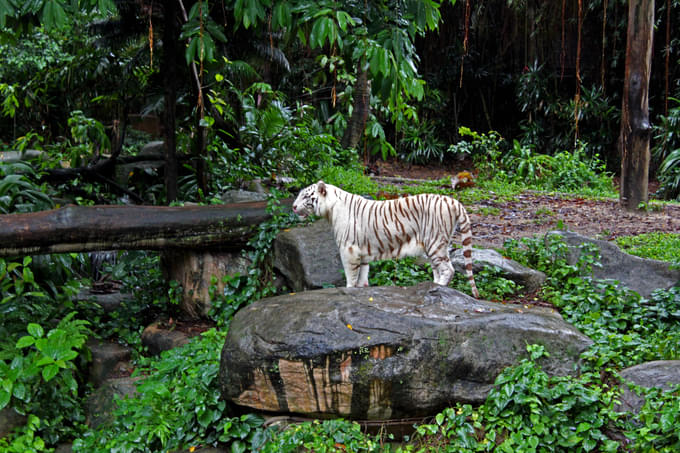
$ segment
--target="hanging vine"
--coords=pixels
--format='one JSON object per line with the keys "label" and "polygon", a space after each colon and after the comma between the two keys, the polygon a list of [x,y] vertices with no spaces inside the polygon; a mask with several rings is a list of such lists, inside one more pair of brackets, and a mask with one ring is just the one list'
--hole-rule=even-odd
{"label": "hanging vine", "polygon": [[605,91],[605,84],[606,64],[605,59],[606,37],[607,13],[608,4],[608,0],[603,0],[603,8],[602,31],[602,35],[601,60],[601,71],[600,69],[602,93],[606,92]]}
{"label": "hanging vine", "polygon": [[576,91],[574,99],[574,126],[575,132],[574,142],[575,144],[579,137],[579,127],[580,105],[581,83],[580,67],[581,53],[582,25],[583,19],[582,0],[578,0],[577,37],[577,43],[575,68],[576,84]]}
{"label": "hanging vine", "polygon": [[459,83],[459,88],[462,88],[463,81],[464,65],[464,60],[468,53],[469,37],[470,20],[471,12],[471,7],[470,0],[466,0],[465,13],[464,31],[463,48],[463,54],[461,58],[460,76]]}

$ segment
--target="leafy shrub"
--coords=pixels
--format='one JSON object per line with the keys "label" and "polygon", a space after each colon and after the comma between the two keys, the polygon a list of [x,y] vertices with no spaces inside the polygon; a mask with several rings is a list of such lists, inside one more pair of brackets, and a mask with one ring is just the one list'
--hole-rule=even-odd
{"label": "leafy shrub", "polygon": [[536,154],[531,146],[523,145],[515,139],[512,149],[502,158],[502,165],[510,180],[545,190],[554,190],[602,195],[613,195],[613,184],[610,177],[605,173],[604,166],[595,155],[591,159],[585,157],[585,145],[581,142],[572,152],[566,151],[560,151],[553,156],[545,154]]}
{"label": "leafy shrub", "polygon": [[607,437],[608,423],[616,421],[617,415],[612,409],[617,392],[599,384],[599,373],[587,373],[577,377],[549,377],[540,366],[540,358],[548,355],[542,346],[528,345],[529,359],[524,359],[516,366],[506,368],[497,378],[484,404],[477,409],[465,405],[447,409],[435,417],[435,423],[418,426],[415,442],[423,447],[417,451],[471,452],[492,451],[508,452],[525,451],[559,452],[576,451],[617,451],[619,443]]}
{"label": "leafy shrub", "polygon": [[163,352],[159,358],[152,358],[140,363],[134,374],[142,377],[137,387],[139,396],[118,401],[114,420],[96,429],[88,431],[74,442],[74,452],[140,451],[145,452],[166,451],[220,443],[232,443],[232,451],[252,451],[266,440],[259,428],[263,421],[252,414],[236,418],[228,416],[226,404],[217,391],[221,349],[227,333],[211,329],[182,347]]}
{"label": "leafy shrub", "polygon": [[434,123],[424,120],[413,123],[408,123],[402,132],[403,134],[399,144],[399,157],[408,162],[420,164],[430,162],[442,162],[445,155],[444,143],[439,140],[437,136]]}
{"label": "leafy shrub", "polygon": [[636,293],[620,286],[615,281],[595,281],[583,276],[600,260],[591,246],[583,246],[579,263],[572,265],[566,263],[568,247],[557,235],[546,238],[525,238],[520,241],[506,241],[504,254],[536,269],[546,272],[548,278],[542,294],[561,310],[565,319],[593,340],[595,344],[584,355],[587,365],[595,370],[605,366],[624,367],[651,360],[675,359],[680,357],[680,324],[676,315],[680,309],[680,286],[666,291],[658,290],[647,300],[642,298]]}
{"label": "leafy shrub", "polygon": [[30,164],[23,162],[18,162],[9,164],[0,164],[0,213],[7,214],[17,212],[30,212],[49,209],[54,206],[50,197],[45,193],[47,190],[45,185],[38,185],[37,180],[38,176],[33,168]]}
{"label": "leafy shrub", "polygon": [[385,446],[376,438],[364,434],[357,423],[340,419],[332,420],[306,422],[293,425],[282,431],[273,433],[270,440],[266,443],[261,451],[265,453],[278,453],[308,451],[325,451],[329,452],[336,451],[359,452],[390,452],[389,447]]}
{"label": "leafy shrub", "polygon": [[[235,132],[223,131],[213,134],[208,147],[209,159],[217,161],[217,166],[213,161],[208,167],[212,173],[213,190],[218,191],[231,187],[239,187],[243,182],[258,178],[268,178],[278,175],[285,175],[301,181],[311,181],[318,170],[327,166],[355,164],[357,160],[356,152],[341,149],[335,138],[324,131],[314,114],[312,106],[300,105],[293,110],[283,102],[281,93],[275,91],[267,84],[257,83],[242,91],[222,77],[217,77],[221,84],[212,91],[209,98],[215,110],[220,113],[233,128]],[[238,148],[225,142],[223,136],[228,133],[235,134],[234,141],[240,144]],[[213,118],[206,118],[207,124],[213,124]]]}
{"label": "leafy shrub", "polygon": [[337,186],[349,192],[356,194],[376,196],[379,189],[378,184],[366,175],[358,168],[351,168],[349,169],[337,166],[323,167],[318,173],[318,177],[326,182]]}
{"label": "leafy shrub", "polygon": [[249,241],[242,253],[251,262],[247,275],[224,276],[225,287],[221,295],[216,293],[216,280],[211,286],[211,316],[221,325],[227,324],[238,308],[254,301],[275,294],[275,289],[273,285],[272,252],[273,243],[280,230],[297,222],[299,218],[288,209],[284,209],[280,204],[281,193],[274,191],[267,204],[267,212],[272,215],[271,219],[260,224],[257,231]]}
{"label": "leafy shrub", "polygon": [[660,116],[660,125],[655,126],[655,142],[652,149],[652,153],[656,161],[660,163],[659,171],[657,176],[661,185],[659,191],[661,195],[668,199],[677,199],[680,195],[680,99],[670,98],[670,100],[674,102],[675,106],[670,109],[667,116]]}

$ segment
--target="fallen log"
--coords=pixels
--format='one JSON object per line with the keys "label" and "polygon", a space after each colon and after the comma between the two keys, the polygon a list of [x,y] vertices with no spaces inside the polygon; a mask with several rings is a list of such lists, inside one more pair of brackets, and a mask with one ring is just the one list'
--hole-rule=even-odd
{"label": "fallen log", "polygon": [[[0,256],[15,256],[54,253],[115,250],[205,249],[236,250],[243,247],[256,230],[258,225],[271,217],[266,211],[266,202],[249,202],[222,205],[173,207],[159,206],[129,206],[109,205],[87,206],[68,206],[53,210],[28,213],[0,215]],[[291,199],[281,204],[292,204]]]}

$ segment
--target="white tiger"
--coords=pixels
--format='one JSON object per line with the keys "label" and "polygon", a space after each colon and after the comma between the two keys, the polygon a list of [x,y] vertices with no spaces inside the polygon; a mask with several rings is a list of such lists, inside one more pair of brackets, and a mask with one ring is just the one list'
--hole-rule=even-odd
{"label": "white tiger", "polygon": [[330,184],[320,181],[301,190],[293,205],[293,211],[303,218],[311,214],[326,218],[332,227],[345,272],[347,287],[368,286],[369,263],[376,260],[420,255],[425,253],[431,262],[435,283],[447,286],[455,273],[447,251],[457,225],[460,231],[467,277],[474,297],[480,298],[472,271],[471,247],[472,237],[470,220],[464,206],[452,197],[435,194],[423,194],[383,201],[370,200],[358,195],[352,194]]}

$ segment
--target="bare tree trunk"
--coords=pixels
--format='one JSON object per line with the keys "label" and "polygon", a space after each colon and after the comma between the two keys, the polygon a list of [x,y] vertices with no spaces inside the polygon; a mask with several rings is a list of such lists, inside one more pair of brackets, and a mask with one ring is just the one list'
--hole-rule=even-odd
{"label": "bare tree trunk", "polygon": [[179,29],[177,23],[177,7],[174,1],[165,2],[164,17],[163,48],[163,59],[161,70],[164,82],[164,93],[165,107],[163,116],[165,141],[165,159],[164,178],[167,202],[169,203],[177,199],[178,189],[177,183],[178,175],[178,165],[176,153],[176,144],[175,129],[176,121],[175,117],[177,82],[177,53],[179,34]]}
{"label": "bare tree trunk", "polygon": [[368,80],[368,69],[363,69],[360,62],[359,67],[353,100],[353,111],[341,140],[341,145],[345,148],[356,148],[360,141],[365,129],[370,107],[370,84]]}
{"label": "bare tree trunk", "polygon": [[620,204],[629,211],[639,209],[640,204],[648,202],[648,177],[650,157],[649,143],[651,130],[648,107],[648,94],[651,66],[654,14],[654,0],[630,0],[629,5],[625,75],[622,108],[621,131],[619,139],[619,145],[621,152],[621,171]]}

